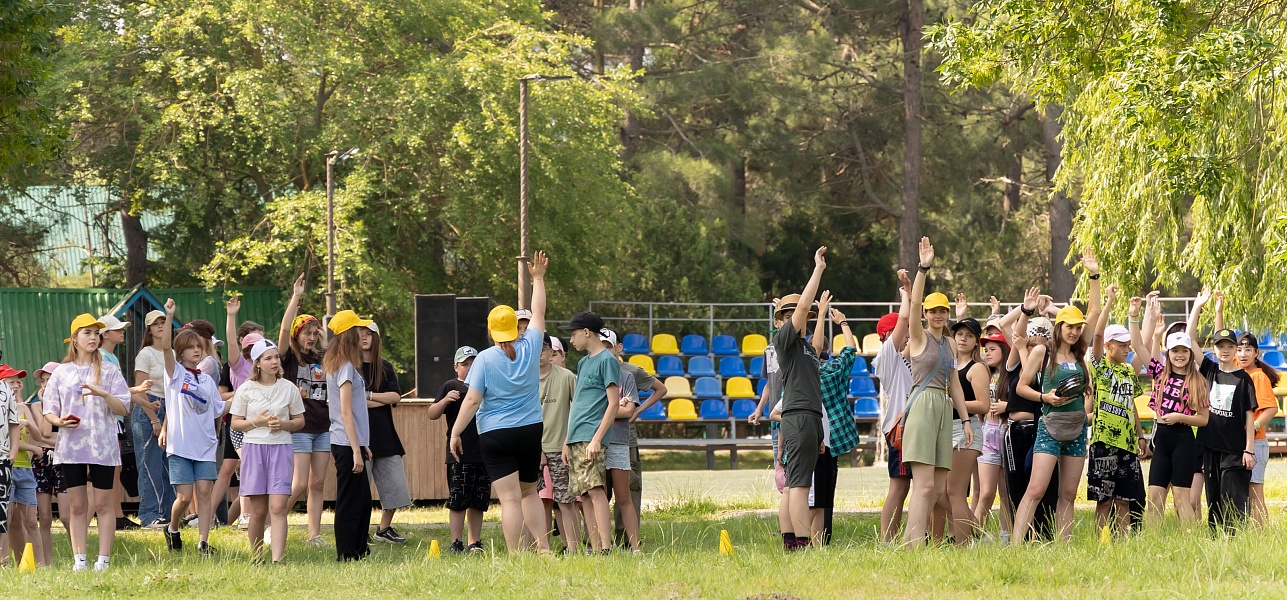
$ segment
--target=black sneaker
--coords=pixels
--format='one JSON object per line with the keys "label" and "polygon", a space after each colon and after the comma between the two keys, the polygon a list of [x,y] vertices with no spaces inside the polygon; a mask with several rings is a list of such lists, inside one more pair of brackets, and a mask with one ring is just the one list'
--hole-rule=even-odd
{"label": "black sneaker", "polygon": [[472,553],[470,554],[478,553],[480,554],[486,552],[481,541],[470,544],[466,548],[467,552]]}
{"label": "black sneaker", "polygon": [[381,529],[377,529],[376,540],[391,543],[399,544],[406,543],[406,538],[398,534],[392,527]]}
{"label": "black sneaker", "polygon": [[164,529],[164,533],[167,547],[170,551],[181,551],[183,546],[180,532],[170,530],[168,526]]}
{"label": "black sneaker", "polygon": [[206,541],[200,541],[197,548],[200,556],[205,557],[209,557],[213,555],[214,551],[213,547]]}
{"label": "black sneaker", "polygon": [[183,517],[182,521],[183,525],[191,525],[197,522],[199,518],[197,514],[191,514]]}
{"label": "black sneaker", "polygon": [[157,518],[142,526],[146,529],[153,530],[164,529],[168,528],[169,520],[164,518]]}
{"label": "black sneaker", "polygon": [[462,553],[465,551],[465,547],[464,543],[460,540],[456,540],[452,542],[449,551],[456,553]]}
{"label": "black sneaker", "polygon": [[118,517],[116,520],[116,528],[118,531],[123,530],[136,530],[141,529],[142,526],[138,523],[126,517]]}

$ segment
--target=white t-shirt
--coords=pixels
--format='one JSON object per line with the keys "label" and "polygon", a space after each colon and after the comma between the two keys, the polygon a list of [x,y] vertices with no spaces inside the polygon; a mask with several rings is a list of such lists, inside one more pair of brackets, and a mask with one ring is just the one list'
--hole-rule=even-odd
{"label": "white t-shirt", "polygon": [[[298,388],[289,380],[279,377],[272,386],[267,386],[253,380],[247,380],[237,390],[232,400],[231,414],[252,420],[258,417],[263,410],[268,410],[284,422],[290,419],[291,415],[302,415],[304,411],[303,401]],[[257,427],[244,434],[244,443],[264,445],[288,445],[292,443],[291,433],[285,430],[273,431],[266,427]]]}
{"label": "white t-shirt", "polygon": [[[158,389],[165,382],[164,368],[164,358],[160,350],[154,347],[143,347],[137,355],[135,362],[135,372],[143,371]],[[158,396],[164,395],[160,389],[151,390],[151,395]],[[133,381],[132,377],[126,379]]]}
{"label": "white t-shirt", "polygon": [[166,415],[166,450],[168,455],[175,455],[197,461],[215,462],[218,443],[216,432],[216,422],[222,415],[225,405],[217,386],[217,379],[208,375],[194,373],[176,362],[173,376],[165,375],[164,388]]}
{"label": "white t-shirt", "polygon": [[878,380],[884,414],[881,423],[882,432],[888,434],[894,427],[904,411],[908,397],[912,391],[913,385],[910,365],[905,358],[894,346],[890,338],[882,343],[874,361],[875,376]]}

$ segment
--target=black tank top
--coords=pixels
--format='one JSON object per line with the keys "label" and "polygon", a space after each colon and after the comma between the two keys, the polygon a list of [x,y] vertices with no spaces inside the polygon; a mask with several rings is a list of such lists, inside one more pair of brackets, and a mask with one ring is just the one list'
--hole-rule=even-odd
{"label": "black tank top", "polygon": [[977,399],[971,383],[968,379],[968,373],[976,361],[970,360],[963,368],[959,369],[957,373],[963,393],[964,401],[973,401]]}

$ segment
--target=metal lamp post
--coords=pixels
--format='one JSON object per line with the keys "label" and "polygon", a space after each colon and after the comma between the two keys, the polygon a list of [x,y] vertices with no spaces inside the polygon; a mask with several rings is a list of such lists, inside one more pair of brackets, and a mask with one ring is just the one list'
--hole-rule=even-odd
{"label": "metal lamp post", "polygon": [[572,78],[568,76],[546,76],[530,74],[519,79],[520,104],[519,109],[520,143],[520,254],[517,258],[518,282],[518,309],[530,309],[531,291],[530,273],[527,268],[530,248],[529,243],[529,225],[528,148],[529,150],[528,113],[529,83],[534,82],[563,80]]}
{"label": "metal lamp post", "polygon": [[333,173],[335,164],[349,159],[356,155],[359,149],[355,147],[341,153],[333,150],[326,155],[326,186],[327,208],[327,229],[328,233],[327,252],[328,256],[327,267],[327,282],[326,307],[328,320],[336,311],[334,280],[335,248],[334,193],[334,186]]}

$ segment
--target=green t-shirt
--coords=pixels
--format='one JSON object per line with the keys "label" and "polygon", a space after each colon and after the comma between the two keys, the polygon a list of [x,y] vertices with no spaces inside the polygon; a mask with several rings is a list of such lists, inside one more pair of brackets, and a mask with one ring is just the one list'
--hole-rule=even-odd
{"label": "green t-shirt", "polygon": [[560,453],[567,434],[570,405],[576,384],[576,376],[568,370],[557,365],[551,365],[549,374],[540,378],[539,391],[543,420],[542,451],[549,453]]}
{"label": "green t-shirt", "polygon": [[1092,431],[1092,442],[1100,442],[1108,446],[1134,453],[1138,451],[1137,430],[1134,421],[1135,378],[1132,366],[1128,363],[1116,364],[1107,359],[1100,361],[1092,361],[1096,398],[1095,415]]}
{"label": "green t-shirt", "polygon": [[[1077,363],[1057,363],[1054,368],[1053,374],[1049,378],[1044,377],[1045,373],[1042,373],[1043,379],[1049,379],[1049,383],[1043,382],[1042,393],[1053,392],[1061,382],[1076,374],[1081,372],[1081,365]],[[1057,407],[1047,404],[1043,406],[1043,414],[1054,412],[1061,412],[1084,411],[1084,393],[1075,396],[1068,404]]]}
{"label": "green t-shirt", "polygon": [[[618,385],[620,368],[618,359],[609,351],[602,351],[595,355],[584,358],[578,363],[576,387],[570,409],[567,440],[568,444],[592,441],[594,434],[602,422],[608,403],[607,389],[609,385]],[[610,441],[610,430],[600,442],[606,446]]]}

